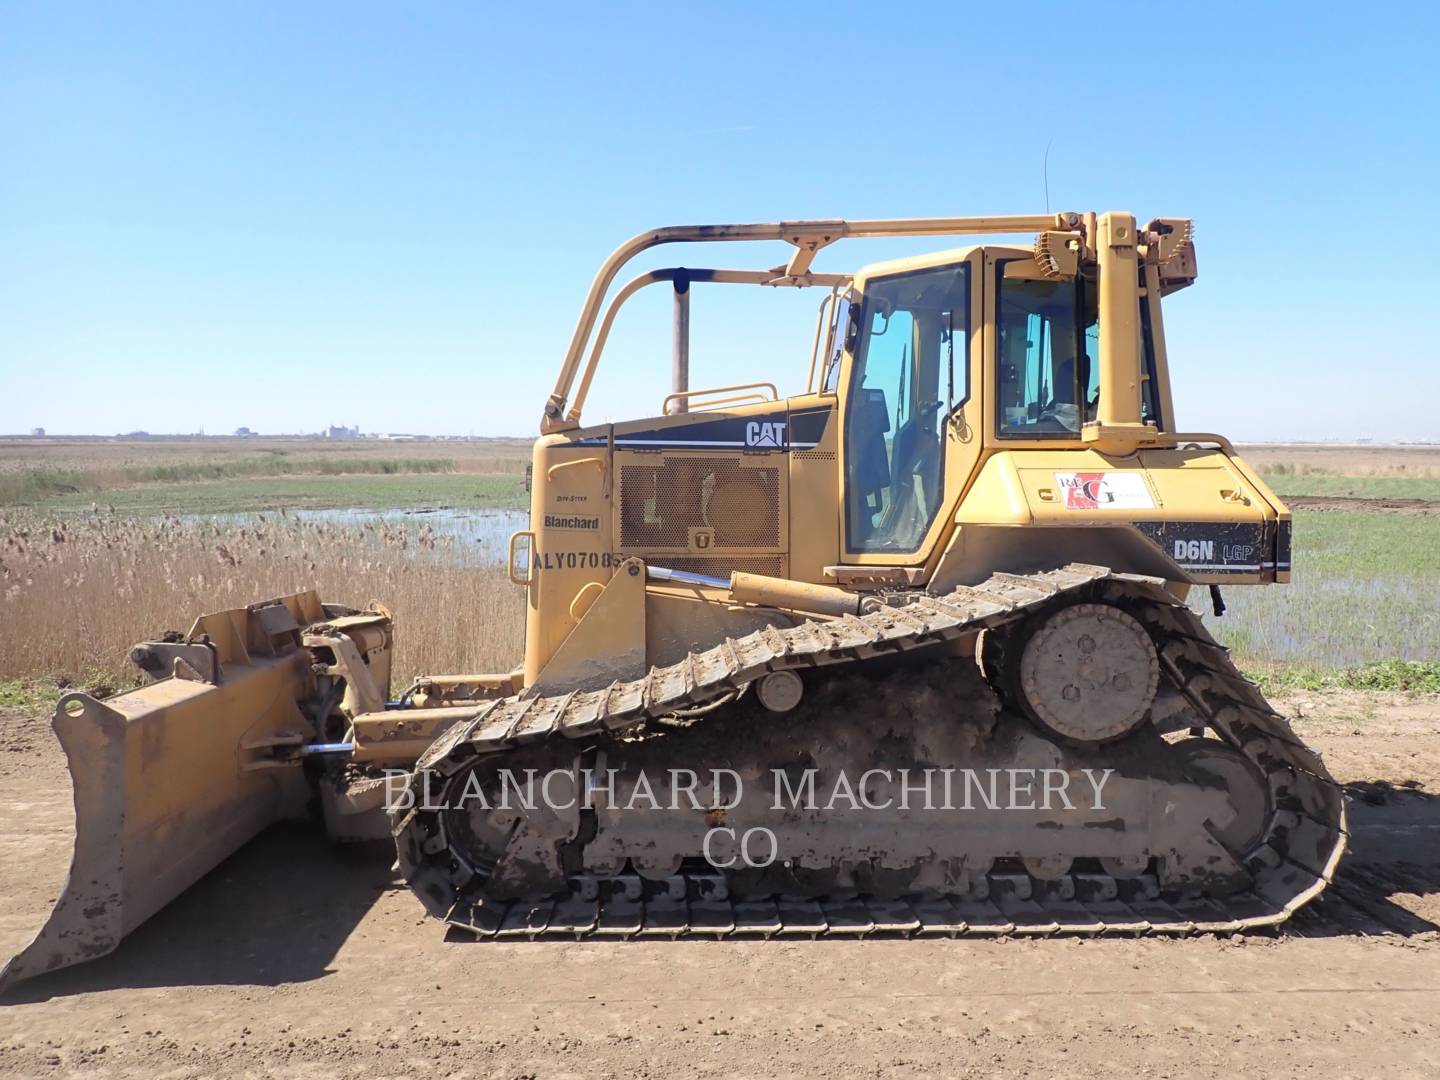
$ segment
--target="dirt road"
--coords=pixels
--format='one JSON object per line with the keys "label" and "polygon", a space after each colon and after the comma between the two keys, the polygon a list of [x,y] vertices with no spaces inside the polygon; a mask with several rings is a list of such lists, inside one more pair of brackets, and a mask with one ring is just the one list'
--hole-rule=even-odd
{"label": "dirt road", "polygon": [[[1283,703],[1352,794],[1353,846],[1335,897],[1282,934],[1241,939],[559,943],[449,943],[379,858],[333,848],[303,827],[272,829],[101,960],[24,985],[0,1002],[0,1074],[31,1076],[529,1077],[1195,1075],[1435,1076],[1440,1068],[1440,699],[1331,693],[1298,695]],[[0,953],[18,948],[40,922],[61,882],[69,841],[68,784],[43,719],[0,714]]]}
{"label": "dirt road", "polygon": [[1344,496],[1296,496],[1285,496],[1285,501],[1291,510],[1311,510],[1326,511],[1343,510],[1433,516],[1440,515],[1440,500],[1433,500],[1414,498],[1368,498]]}

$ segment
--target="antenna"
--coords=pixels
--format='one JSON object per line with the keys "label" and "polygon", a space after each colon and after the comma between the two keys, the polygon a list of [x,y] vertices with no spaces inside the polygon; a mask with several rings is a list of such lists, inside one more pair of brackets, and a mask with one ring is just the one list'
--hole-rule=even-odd
{"label": "antenna", "polygon": [[1053,136],[1047,143],[1044,153],[1042,169],[1043,170],[1044,184],[1045,209],[1047,214],[1050,212],[1050,199],[1048,183],[1048,157],[1053,140]]}

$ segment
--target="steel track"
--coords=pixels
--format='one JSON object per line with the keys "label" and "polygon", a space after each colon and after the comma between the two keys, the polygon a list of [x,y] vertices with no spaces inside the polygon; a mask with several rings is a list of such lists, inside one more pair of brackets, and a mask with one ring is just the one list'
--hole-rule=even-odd
{"label": "steel track", "polygon": [[[1105,874],[1068,874],[1053,882],[1022,873],[988,873],[967,895],[879,900],[864,897],[729,899],[722,880],[703,875],[678,881],[662,896],[645,898],[637,880],[576,881],[571,896],[500,904],[482,895],[490,867],[470,864],[445,836],[443,815],[420,807],[392,815],[401,872],[431,913],[477,936],[512,937],[983,935],[1230,933],[1277,925],[1320,894],[1333,878],[1346,842],[1343,796],[1316,753],[1304,745],[1210,635],[1199,618],[1153,578],[1113,573],[1104,567],[1075,564],[1033,575],[994,574],[987,582],[936,596],[916,594],[869,614],[758,631],[601,690],[487,702],[436,740],[416,766],[448,777],[481,758],[550,740],[634,732],[653,718],[716,701],[771,671],[855,663],[997,629],[1066,603],[1093,601],[1120,604],[1146,624],[1157,643],[1163,671],[1212,733],[1246,755],[1267,777],[1273,809],[1263,838],[1243,861],[1253,880],[1249,890],[1226,896],[1167,895],[1151,875],[1122,879]],[[716,723],[723,709],[692,722]]]}

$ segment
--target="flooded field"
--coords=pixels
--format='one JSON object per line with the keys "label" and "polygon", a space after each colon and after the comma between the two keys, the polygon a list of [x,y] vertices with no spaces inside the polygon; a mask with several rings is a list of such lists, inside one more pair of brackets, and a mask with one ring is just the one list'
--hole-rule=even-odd
{"label": "flooded field", "polygon": [[[1324,671],[1390,660],[1434,661],[1440,654],[1440,529],[1429,516],[1345,511],[1299,512],[1294,517],[1294,579],[1290,585],[1266,588],[1230,588],[1223,593],[1229,609],[1223,618],[1212,621],[1212,631],[1234,650],[1247,671],[1267,671],[1285,667]],[[1208,597],[1196,596],[1197,610],[1208,610]]]}
{"label": "flooded field", "polygon": [[406,510],[332,509],[306,509],[277,512],[249,512],[179,515],[175,519],[188,526],[207,526],[224,530],[261,529],[281,523],[327,527],[339,530],[363,530],[381,542],[387,532],[393,536],[405,530],[430,539],[447,539],[458,562],[476,566],[504,566],[510,535],[527,527],[529,511],[510,509],[463,509],[439,507]]}

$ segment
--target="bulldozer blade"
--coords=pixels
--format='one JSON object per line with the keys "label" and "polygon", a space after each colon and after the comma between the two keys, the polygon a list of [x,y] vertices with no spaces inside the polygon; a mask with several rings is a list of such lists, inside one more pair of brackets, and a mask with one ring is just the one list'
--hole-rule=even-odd
{"label": "bulldozer blade", "polygon": [[[132,931],[271,822],[303,813],[305,789],[298,766],[247,770],[240,747],[247,735],[284,726],[299,734],[303,720],[285,684],[292,681],[299,653],[238,684],[215,685],[172,678],[104,702],[83,694],[68,694],[58,702],[53,727],[66,755],[74,792],[75,840],[70,872],[57,904],[36,939],[0,971],[0,986],[109,953]],[[250,709],[262,696],[271,700],[260,715]]]}
{"label": "bulldozer blade", "polygon": [[[304,817],[309,793],[300,762],[300,748],[313,738],[313,726],[299,706],[312,691],[314,654],[299,644],[301,625],[328,617],[312,593],[202,618],[196,625],[217,658],[213,679],[198,675],[194,666],[176,660],[172,676],[105,700],[70,692],[58,701],[52,726],[67,758],[74,798],[74,847],[68,877],[55,907],[34,940],[0,971],[0,987],[113,952],[122,939],[267,826],[282,819]],[[384,628],[384,645],[376,649],[374,668],[388,667],[388,615],[334,617],[322,629],[359,622]]]}

